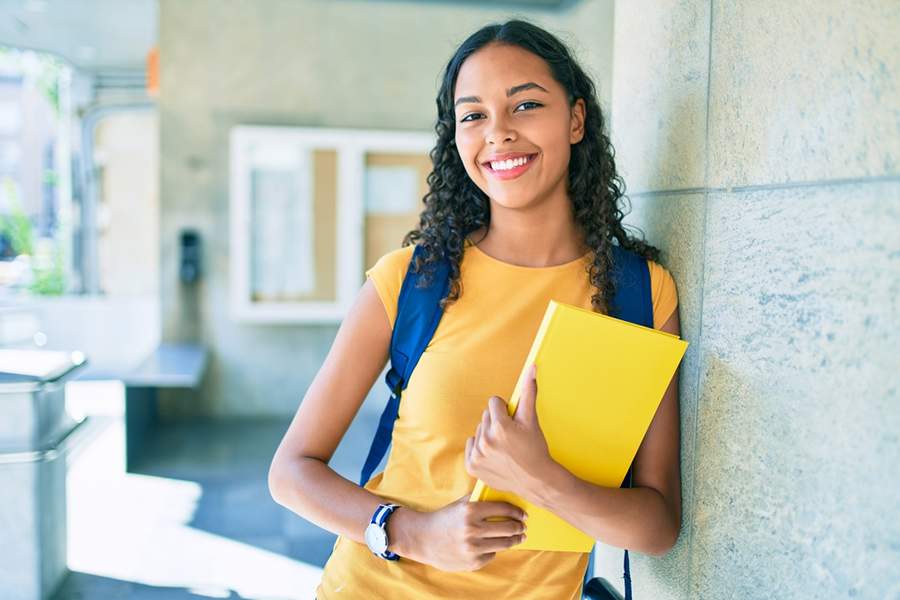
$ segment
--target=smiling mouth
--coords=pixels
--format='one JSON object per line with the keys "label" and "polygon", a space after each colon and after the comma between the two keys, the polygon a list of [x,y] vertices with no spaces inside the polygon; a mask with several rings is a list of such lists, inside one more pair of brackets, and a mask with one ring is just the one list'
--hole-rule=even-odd
{"label": "smiling mouth", "polygon": [[529,168],[538,154],[533,154],[523,155],[512,159],[497,161],[489,161],[482,163],[485,169],[493,175],[501,179],[507,179],[514,178],[523,173]]}

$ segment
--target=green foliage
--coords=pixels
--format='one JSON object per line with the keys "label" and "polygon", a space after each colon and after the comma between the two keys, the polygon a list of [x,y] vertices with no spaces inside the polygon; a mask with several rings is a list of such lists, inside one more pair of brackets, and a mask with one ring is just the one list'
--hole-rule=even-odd
{"label": "green foliage", "polygon": [[5,195],[10,201],[11,213],[7,215],[0,215],[0,231],[10,239],[13,251],[17,255],[26,255],[30,257],[33,279],[28,289],[31,293],[41,295],[61,295],[65,292],[66,284],[64,257],[62,249],[57,241],[53,240],[49,264],[42,266],[40,258],[35,256],[34,247],[33,225],[18,200],[12,180],[7,178],[3,183]]}
{"label": "green foliage", "polygon": [[13,64],[21,69],[24,65],[21,56],[25,53],[33,54],[37,59],[39,65],[36,71],[31,71],[35,86],[45,98],[57,116],[60,116],[60,95],[61,81],[69,68],[61,59],[54,55],[41,52],[33,52],[7,46],[0,45],[0,61]]}
{"label": "green foliage", "polygon": [[55,186],[59,185],[59,181],[60,177],[58,173],[51,169],[44,169],[44,183],[55,187]]}
{"label": "green foliage", "polygon": [[49,103],[53,108],[56,115],[59,116],[60,112],[60,79],[62,71],[65,67],[63,63],[55,57],[45,54],[38,54],[41,66],[36,82],[36,86],[41,92]]}
{"label": "green foliage", "polygon": [[58,244],[54,242],[53,251],[52,262],[50,266],[46,268],[34,268],[33,271],[34,278],[29,289],[32,293],[40,295],[62,295],[65,291],[65,273],[63,259],[63,254]]}
{"label": "green foliage", "polygon": [[[58,240],[36,239],[31,220],[24,210],[17,196],[14,181],[5,177],[0,184],[0,198],[6,198],[9,209],[8,214],[0,214],[0,232],[9,240],[13,254],[27,256],[31,268],[32,280],[28,288],[31,293],[43,295],[57,295],[65,293],[66,282],[65,253]],[[68,66],[56,56],[43,53],[34,53],[38,63],[23,59],[23,50],[0,45],[0,62],[24,74],[44,97],[59,118],[61,109],[60,100],[61,88],[68,79]],[[55,186],[59,185],[59,174],[52,170],[44,170],[43,183]]]}
{"label": "green foliage", "polygon": [[33,230],[31,221],[22,208],[16,194],[12,179],[7,178],[3,181],[4,195],[10,199],[11,213],[7,215],[0,215],[0,231],[10,240],[13,250],[16,255],[24,254],[31,255],[33,251]]}

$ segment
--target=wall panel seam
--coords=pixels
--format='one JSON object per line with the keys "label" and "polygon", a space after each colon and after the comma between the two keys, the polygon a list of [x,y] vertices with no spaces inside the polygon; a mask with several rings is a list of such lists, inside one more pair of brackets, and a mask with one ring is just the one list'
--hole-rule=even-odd
{"label": "wall panel seam", "polygon": [[[701,353],[703,346],[703,314],[706,283],[706,241],[709,206],[709,153],[710,137],[709,133],[710,119],[710,96],[712,72],[714,0],[709,0],[708,48],[707,67],[707,87],[704,144],[704,210],[701,237],[702,241],[700,273],[700,305],[698,311],[696,361],[694,376],[695,385],[694,396],[694,418],[691,457],[691,505],[688,513],[692,520],[687,543],[687,559],[688,571],[686,581],[685,596],[690,597],[693,589],[694,571],[694,558],[693,549],[695,526],[693,519],[697,502],[697,480],[696,475],[697,453],[699,432],[701,388]],[[682,514],[686,513],[682,506]]]}
{"label": "wall panel seam", "polygon": [[647,197],[698,194],[708,194],[719,193],[736,194],[761,191],[774,191],[803,188],[827,187],[888,182],[900,182],[900,174],[847,178],[815,180],[811,181],[745,185],[741,186],[721,187],[702,187],[647,191],[628,194],[628,197]]}

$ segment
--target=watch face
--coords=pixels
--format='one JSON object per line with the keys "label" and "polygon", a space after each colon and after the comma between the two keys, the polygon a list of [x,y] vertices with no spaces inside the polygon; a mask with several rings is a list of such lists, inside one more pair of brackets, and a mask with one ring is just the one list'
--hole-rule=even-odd
{"label": "watch face", "polygon": [[385,531],[376,524],[370,523],[365,530],[365,538],[367,545],[371,551],[377,554],[383,554],[387,549],[387,537]]}

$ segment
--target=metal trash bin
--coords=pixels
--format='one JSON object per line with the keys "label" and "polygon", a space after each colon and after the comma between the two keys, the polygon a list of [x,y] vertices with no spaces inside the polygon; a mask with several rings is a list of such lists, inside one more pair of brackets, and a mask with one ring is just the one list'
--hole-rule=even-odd
{"label": "metal trash bin", "polygon": [[65,412],[65,382],[87,361],[81,353],[0,349],[0,541],[0,589],[5,600],[43,600],[51,595],[67,573],[66,537],[66,452],[83,421],[75,421]]}

